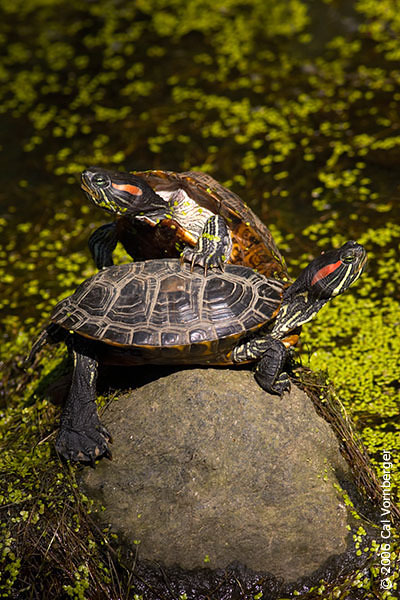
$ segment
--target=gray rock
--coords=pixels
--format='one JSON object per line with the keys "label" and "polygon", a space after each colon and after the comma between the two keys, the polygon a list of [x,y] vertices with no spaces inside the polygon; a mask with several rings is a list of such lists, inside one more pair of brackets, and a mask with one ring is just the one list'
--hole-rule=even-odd
{"label": "gray rock", "polygon": [[121,396],[108,407],[101,419],[114,437],[112,462],[104,460],[93,470],[85,469],[81,483],[85,492],[97,500],[98,517],[102,525],[109,525],[139,552],[139,559],[155,561],[167,568],[176,565],[185,571],[200,568],[223,569],[235,562],[254,572],[271,574],[289,583],[314,573],[329,559],[346,551],[349,532],[347,509],[335,484],[350,477],[347,465],[339,452],[337,441],[328,424],[317,415],[310,399],[295,386],[281,399],[261,391],[249,371],[220,369],[181,370]]}

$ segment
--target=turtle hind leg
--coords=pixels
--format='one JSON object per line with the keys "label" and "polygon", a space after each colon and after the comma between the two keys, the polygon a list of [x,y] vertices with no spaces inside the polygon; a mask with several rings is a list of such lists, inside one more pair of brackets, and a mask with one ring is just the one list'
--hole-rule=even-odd
{"label": "turtle hind leg", "polygon": [[60,421],[60,428],[55,444],[57,452],[65,459],[87,463],[94,465],[96,459],[103,457],[112,458],[107,442],[111,442],[111,436],[101,424],[97,413],[96,400],[97,362],[91,348],[91,344],[79,336],[73,335],[70,343],[74,361],[74,370],[71,385],[66,403]]}
{"label": "turtle hind leg", "polygon": [[208,268],[212,268],[216,267],[222,270],[225,263],[230,256],[232,247],[232,243],[230,233],[224,219],[218,215],[213,215],[207,220],[194,248],[187,247],[183,250],[182,259],[191,263],[192,267],[196,265],[202,266],[206,273]]}
{"label": "turtle hind leg", "polygon": [[88,243],[89,248],[95,263],[99,270],[108,266],[114,265],[112,256],[118,241],[117,228],[115,223],[110,223],[97,228],[90,237]]}

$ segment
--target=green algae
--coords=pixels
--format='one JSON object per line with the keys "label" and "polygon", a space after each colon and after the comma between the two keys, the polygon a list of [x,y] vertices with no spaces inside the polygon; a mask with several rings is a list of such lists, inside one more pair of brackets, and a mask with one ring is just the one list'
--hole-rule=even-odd
{"label": "green algae", "polygon": [[[0,35],[5,50],[0,59],[0,143],[5,155],[5,169],[0,173],[1,237],[0,261],[2,340],[0,355],[3,373],[0,385],[1,435],[0,471],[8,476],[0,493],[2,506],[9,519],[1,530],[2,596],[33,584],[27,570],[34,569],[34,544],[41,539],[42,574],[47,576],[51,569],[59,576],[60,549],[52,552],[58,536],[54,523],[64,514],[61,546],[75,548],[76,555],[60,575],[65,594],[78,598],[93,593],[94,580],[110,598],[116,591],[109,554],[100,554],[82,516],[86,510],[74,491],[74,472],[60,465],[51,449],[59,411],[46,398],[39,381],[57,380],[64,349],[48,349],[33,370],[22,365],[30,346],[55,303],[95,271],[86,245],[90,233],[107,219],[85,201],[78,184],[78,172],[91,164],[137,169],[166,168],[177,170],[200,167],[231,187],[249,203],[270,226],[294,276],[319,251],[353,238],[367,246],[370,269],[346,295],[331,302],[311,324],[304,328],[298,352],[304,365],[325,372],[354,421],[380,476],[384,448],[393,451],[393,485],[400,486],[399,380],[400,344],[398,333],[400,266],[398,261],[400,241],[397,166],[400,158],[399,13],[396,0],[360,0],[350,7],[339,1],[316,2],[257,0],[193,0],[83,3],[72,0],[2,0]],[[359,574],[351,584],[369,593],[379,576],[371,566],[367,585]],[[72,545],[77,513],[84,533],[79,545]],[[329,23],[321,38],[318,23],[319,10]],[[18,542],[17,536],[25,536],[25,551]],[[341,598],[345,585],[331,596]],[[129,260],[120,249],[117,260]],[[328,593],[321,588],[316,597]]]}

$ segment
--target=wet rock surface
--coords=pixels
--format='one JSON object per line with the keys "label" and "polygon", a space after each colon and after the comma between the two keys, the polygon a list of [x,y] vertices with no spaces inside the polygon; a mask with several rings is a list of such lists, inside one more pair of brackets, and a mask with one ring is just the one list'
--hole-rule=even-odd
{"label": "wet rock surface", "polygon": [[[192,576],[212,587],[213,572],[217,578],[227,572],[240,573],[251,582],[251,590],[258,589],[256,582],[269,581],[269,590],[275,589],[321,573],[327,564],[343,564],[352,553],[348,525],[351,519],[337,485],[352,481],[348,466],[340,454],[337,441],[328,424],[317,415],[310,399],[297,387],[280,399],[261,390],[249,371],[219,369],[196,369],[176,372],[121,396],[110,405],[102,417],[102,422],[113,435],[113,462],[102,460],[94,470],[85,469],[80,484],[88,495],[96,500],[97,518],[102,526],[110,526],[139,557],[139,564],[158,565],[174,579],[189,582]],[[201,598],[201,592],[197,589],[193,598]]]}

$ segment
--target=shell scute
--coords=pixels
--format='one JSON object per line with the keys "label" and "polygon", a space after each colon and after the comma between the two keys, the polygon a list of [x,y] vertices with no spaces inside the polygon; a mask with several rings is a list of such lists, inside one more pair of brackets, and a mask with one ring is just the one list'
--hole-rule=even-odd
{"label": "shell scute", "polygon": [[[222,324],[217,324],[215,328],[218,338],[222,339],[223,338],[230,337],[236,334],[237,334],[237,326],[228,321]],[[252,328],[255,327],[253,323]],[[245,329],[245,327],[243,327],[243,332]]]}
{"label": "shell scute", "polygon": [[131,345],[132,337],[132,332],[130,328],[121,326],[121,323],[110,323],[105,330],[98,331],[96,338],[103,340],[107,340],[108,343],[113,344],[120,346],[127,346]]}
{"label": "shell scute", "polygon": [[168,346],[172,345],[175,346],[180,344],[181,340],[181,336],[179,332],[163,332],[165,333],[161,333],[161,345],[164,346]]}
{"label": "shell scute", "polygon": [[133,331],[132,341],[132,345],[143,346],[152,346],[156,345],[153,332],[149,331],[135,331],[134,333]]}
{"label": "shell scute", "polygon": [[283,283],[268,279],[248,268],[228,264],[224,273],[212,273],[206,276],[196,271],[192,273],[188,267],[181,267],[179,260],[159,260],[131,263],[103,270],[82,284],[73,295],[57,304],[52,315],[52,321],[67,329],[114,346],[146,348],[146,352],[162,350],[184,362],[181,355],[204,355],[206,363],[207,352],[212,353],[225,346],[229,349],[229,340],[243,335],[264,325],[270,320],[280,303]]}

